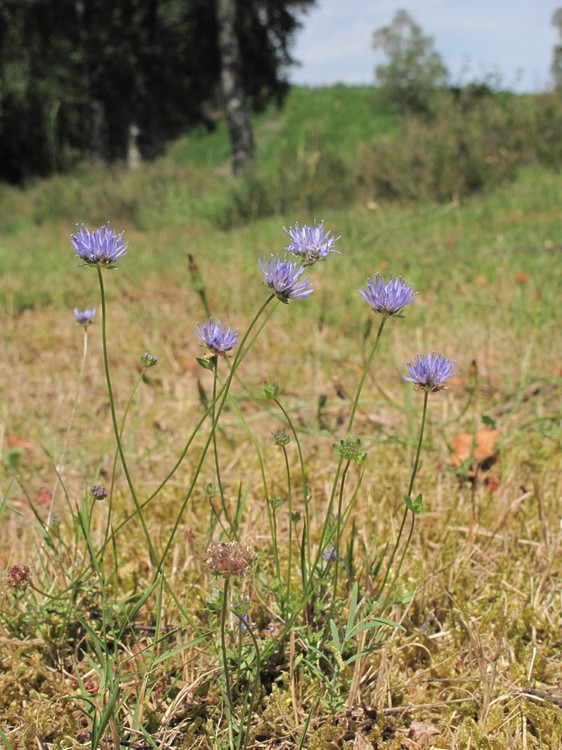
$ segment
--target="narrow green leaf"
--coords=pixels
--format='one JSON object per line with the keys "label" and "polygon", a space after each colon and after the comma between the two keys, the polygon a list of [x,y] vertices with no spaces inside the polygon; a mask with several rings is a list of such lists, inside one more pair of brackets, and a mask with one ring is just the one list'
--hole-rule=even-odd
{"label": "narrow green leaf", "polygon": [[341,644],[336,624],[332,618],[329,623],[332,636],[333,643],[337,650],[340,654],[342,649]]}
{"label": "narrow green leaf", "polygon": [[350,639],[355,620],[357,607],[359,587],[357,582],[355,582],[352,589],[351,596],[350,606],[344,639],[344,643]]}

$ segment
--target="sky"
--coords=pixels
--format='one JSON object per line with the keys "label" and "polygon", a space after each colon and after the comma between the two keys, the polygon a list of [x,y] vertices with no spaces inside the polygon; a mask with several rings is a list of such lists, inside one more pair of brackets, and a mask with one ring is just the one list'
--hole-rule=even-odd
{"label": "sky", "polygon": [[340,82],[348,84],[370,84],[374,82],[374,67],[385,58],[372,49],[372,31],[390,23],[397,10],[405,9],[422,28],[423,33],[434,38],[434,47],[441,55],[454,83],[482,80],[491,74],[499,77],[502,87],[522,92],[543,91],[551,87],[550,66],[553,48],[560,41],[558,33],[551,23],[553,12],[562,5],[562,0],[402,0],[317,0],[317,5],[302,18],[303,28],[297,33],[292,54],[301,64],[290,71],[290,81],[304,85],[324,85]]}

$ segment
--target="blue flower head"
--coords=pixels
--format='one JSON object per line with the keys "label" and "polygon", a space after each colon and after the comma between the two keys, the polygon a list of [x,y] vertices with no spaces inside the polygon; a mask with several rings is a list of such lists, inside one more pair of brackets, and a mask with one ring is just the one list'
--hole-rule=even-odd
{"label": "blue flower head", "polygon": [[84,311],[80,311],[76,308],[74,308],[74,314],[75,320],[78,325],[86,327],[92,324],[95,314],[95,309],[86,308]]}
{"label": "blue flower head", "polygon": [[238,331],[232,331],[230,327],[226,326],[223,327],[220,321],[214,322],[212,316],[203,326],[197,325],[198,335],[203,344],[208,348],[212,356],[224,355],[236,345],[238,341]]}
{"label": "blue flower head", "polygon": [[359,291],[374,312],[379,313],[387,317],[394,316],[398,316],[403,308],[415,301],[417,293],[413,291],[412,286],[407,285],[401,277],[393,279],[391,273],[388,283],[385,284],[384,279],[377,273],[374,281],[369,279],[365,288]]}
{"label": "blue flower head", "polygon": [[459,370],[454,367],[455,363],[440,354],[431,353],[427,355],[417,355],[413,363],[407,363],[407,369],[410,376],[403,376],[404,379],[413,383],[416,389],[431,392],[436,392],[446,387],[442,384],[454,375]]}
{"label": "blue flower head", "polygon": [[335,244],[340,237],[333,237],[330,230],[324,232],[323,222],[322,220],[318,226],[315,221],[313,226],[304,226],[301,228],[297,222],[295,226],[288,229],[283,228],[291,238],[291,243],[284,249],[288,252],[299,257],[305,266],[311,265],[319,261],[326,260],[331,252],[340,252],[334,249]]}
{"label": "blue flower head", "polygon": [[259,259],[259,265],[266,287],[283,303],[288,304],[291,299],[305,298],[313,292],[309,279],[300,280],[305,271],[305,267],[300,265],[296,262],[286,261],[281,260],[279,256],[273,257],[271,255],[269,259]]}
{"label": "blue flower head", "polygon": [[150,353],[146,351],[141,357],[141,362],[143,366],[147,368],[156,366],[158,362],[158,358]]}
{"label": "blue flower head", "polygon": [[78,257],[87,265],[102,268],[115,268],[116,261],[127,253],[127,243],[123,241],[123,232],[117,234],[110,229],[109,225],[105,225],[97,230],[91,232],[82,225],[77,225],[78,231],[72,237],[72,243]]}

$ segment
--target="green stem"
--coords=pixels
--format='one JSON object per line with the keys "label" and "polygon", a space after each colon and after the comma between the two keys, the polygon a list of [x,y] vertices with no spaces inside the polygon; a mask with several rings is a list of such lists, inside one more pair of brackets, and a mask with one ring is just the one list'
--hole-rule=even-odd
{"label": "green stem", "polygon": [[113,429],[121,462],[126,479],[135,507],[135,514],[139,517],[145,538],[152,564],[156,564],[157,558],[143,514],[136,493],[128,468],[123,448],[115,410],[115,404],[110,374],[107,342],[106,323],[106,309],[105,294],[102,270],[98,266],[97,270],[100,289],[102,312],[102,344],[105,375],[110,405],[110,409]]}
{"label": "green stem", "polygon": [[221,613],[220,635],[224,677],[226,698],[228,710],[231,715],[231,720],[234,720],[234,707],[232,699],[232,687],[227,653],[226,640],[226,624],[229,612],[228,602],[229,596],[229,578],[225,577],[223,592],[223,599]]}
{"label": "green stem", "polygon": [[275,298],[272,293],[262,305],[252,320],[240,344],[229,374],[221,391],[220,402],[214,416],[211,427],[211,432],[204,445],[201,456],[196,468],[191,482],[180,508],[171,532],[157,567],[157,572],[159,573],[170,549],[180,524],[183,514],[188,503],[204,463],[206,455],[213,438],[213,434],[227,399],[230,386],[232,382],[236,369],[246,354],[248,349],[244,350],[244,346],[249,337],[252,330],[268,305]]}
{"label": "green stem", "polygon": [[387,317],[383,315],[379,327],[374,344],[363,371],[361,379],[359,383],[353,404],[347,429],[347,434],[351,433],[352,427],[360,397],[364,384],[372,363],[374,356],[377,351]]}
{"label": "green stem", "polygon": [[243,737],[242,744],[242,749],[246,750],[250,736],[252,715],[256,701],[259,696],[260,677],[261,669],[261,663],[259,647],[257,640],[250,626],[248,626],[247,631],[251,638],[254,648],[256,657],[255,676],[252,688],[252,694],[249,707],[247,714],[246,726]]}
{"label": "green stem", "polygon": [[[211,403],[208,407],[197,423],[174,465],[158,486],[147,499],[142,502],[141,508],[143,509],[155,499],[179,468],[200,429],[211,413],[215,404]],[[259,327],[256,333],[245,350],[237,355],[234,361],[238,367],[259,335],[276,308],[273,309]],[[218,393],[216,403],[222,398],[224,406],[224,401],[228,394],[231,383],[231,378],[227,378],[227,380]],[[132,513],[121,521],[114,531],[114,533],[118,533],[136,514]],[[255,318],[250,327],[252,327],[269,302],[274,298],[272,294],[266,301]],[[235,375],[234,363],[231,367],[231,372]],[[248,336],[246,335],[243,340],[244,342]],[[209,448],[207,444],[205,451]]]}
{"label": "green stem", "polygon": [[[117,448],[114,455],[111,477],[111,483],[109,491],[107,519],[104,535],[104,540],[99,551],[99,555],[100,561],[103,557],[109,540],[109,532],[111,521],[113,502],[113,498],[115,482],[117,461],[119,456]],[[120,431],[120,438],[122,439],[128,413],[146,369],[144,366],[140,375],[131,393],[127,403],[121,420]],[[115,567],[117,570],[118,562],[115,559]]]}
{"label": "green stem", "polygon": [[340,550],[342,527],[342,516],[344,489],[346,478],[351,463],[349,460],[346,464],[341,477],[340,490],[338,504],[338,512],[336,524],[336,535],[334,548],[335,554],[335,558],[334,563],[335,567],[333,585],[331,609],[331,617],[335,618],[335,609],[337,597],[338,580],[339,574]]}
{"label": "green stem", "polygon": [[[278,547],[276,542],[277,536],[277,528],[276,523],[275,510],[271,507],[263,458],[260,450],[260,446],[256,436],[251,429],[246,418],[242,413],[236,400],[231,396],[229,396],[229,404],[238,417],[247,433],[255,448],[259,464],[264,494],[263,497],[267,500],[266,505],[270,532],[274,541],[273,550],[276,573],[276,577],[281,580],[279,557]],[[241,382],[238,377],[236,382]]]}
{"label": "green stem", "polygon": [[214,361],[213,374],[212,413],[211,417],[213,426],[212,433],[212,437],[215,468],[221,503],[221,508],[230,530],[231,536],[234,532],[234,527],[229,515],[226,504],[221,477],[218,453],[218,446],[216,432],[216,426],[217,422],[216,415],[217,386],[218,378],[218,356],[214,356]]}
{"label": "green stem", "polygon": [[288,512],[289,528],[288,551],[287,576],[287,582],[286,601],[288,601],[290,595],[291,585],[292,561],[292,554],[293,520],[292,516],[293,514],[292,491],[290,469],[286,447],[282,446],[285,462],[287,478],[288,496]]}
{"label": "green stem", "polygon": [[[306,551],[306,568],[304,565],[301,572],[303,588],[306,586],[307,576],[307,569],[310,570],[311,557],[310,546],[310,513],[308,497],[308,489],[306,477],[304,459],[299,438],[293,422],[288,413],[279,401],[275,398],[274,402],[282,412],[292,433],[298,452],[302,486],[303,490],[304,516],[304,526],[303,533],[305,541]],[[292,518],[292,495],[289,491],[289,567],[291,562]],[[287,473],[290,481],[288,462],[287,464]],[[285,459],[287,463],[287,456],[285,450]]]}
{"label": "green stem", "polygon": [[[347,428],[347,434],[351,433],[352,428],[361,393],[368,373],[375,355],[377,351],[387,317],[383,316],[372,348],[363,371],[352,406],[350,417]],[[334,505],[336,493],[339,482],[342,467],[344,459],[340,456],[336,470],[324,523],[322,530],[317,554],[314,563],[313,570],[317,570],[319,564],[326,540],[328,522]]]}
{"label": "green stem", "polygon": [[62,481],[61,477],[69,438],[75,418],[82,380],[83,378],[88,349],[88,326],[84,326],[84,330],[83,349],[80,368],[70,417],[67,427],[58,465],[56,468],[56,475],[51,498],[48,515],[45,524],[45,533],[49,532],[54,507],[57,488]]}
{"label": "green stem", "polygon": [[[393,590],[399,575],[413,532],[415,521],[415,513],[406,507],[404,511],[399,531],[385,574],[383,581],[377,592],[377,598],[379,598],[384,590],[399,546],[407,518],[409,513],[412,513],[412,518],[410,530],[396,573],[394,577],[389,591],[389,595]],[[411,498],[415,479],[418,469],[426,421],[428,406],[429,390],[424,391],[424,398],[420,431],[416,454],[409,484],[407,496]]]}

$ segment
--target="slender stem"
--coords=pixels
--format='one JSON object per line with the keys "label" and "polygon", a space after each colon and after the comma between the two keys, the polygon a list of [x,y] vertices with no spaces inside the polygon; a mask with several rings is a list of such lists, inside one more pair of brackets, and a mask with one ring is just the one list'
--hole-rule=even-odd
{"label": "slender stem", "polygon": [[80,368],[70,417],[67,427],[58,465],[56,469],[56,475],[51,496],[48,515],[45,525],[45,533],[49,530],[51,523],[56,494],[60,482],[69,439],[76,413],[81,385],[84,373],[88,349],[88,326],[84,327],[83,349]]}
{"label": "slender stem", "polygon": [[[211,413],[215,404],[211,403],[200,418],[183,448],[175,464],[149,497],[142,502],[141,507],[143,509],[155,499],[179,468],[200,429]],[[276,308],[274,307],[266,317],[243,352],[239,347],[239,352],[235,358],[231,370],[233,377],[238,367],[261,332]],[[215,403],[222,399],[221,410],[228,395],[232,379],[229,377],[222,386],[217,396]],[[274,297],[274,295],[270,295],[255,317],[242,341],[243,344],[247,339],[251,329],[265,308]],[[116,528],[114,534],[119,531],[134,517],[135,513],[132,513],[123,519]],[[209,446],[205,445],[205,454]]]}
{"label": "slender stem", "polygon": [[[255,448],[259,464],[264,494],[263,496],[266,500],[266,506],[272,539],[277,540],[277,529],[275,511],[271,506],[263,458],[260,449],[259,443],[248,422],[238,406],[236,399],[229,395],[229,404],[241,422]],[[273,545],[273,550],[276,573],[276,577],[281,581],[280,570],[279,555],[276,542]],[[236,382],[240,382],[239,377]]]}
{"label": "slender stem", "polygon": [[417,473],[423,440],[426,421],[428,407],[429,391],[424,391],[424,398],[421,423],[420,432],[415,459],[408,489],[408,496],[411,496],[413,489],[415,478]]}
{"label": "slender stem", "polygon": [[[299,438],[293,422],[288,413],[279,401],[275,398],[274,402],[279,408],[283,414],[288,424],[294,438],[297,448],[301,473],[301,479],[303,491],[304,513],[304,527],[303,532],[306,548],[306,559],[307,567],[310,571],[311,554],[310,551],[310,513],[308,497],[308,489],[306,477],[304,459]],[[303,587],[306,587],[307,571],[304,567],[301,572]],[[292,520],[290,517],[290,534],[292,530]],[[289,500],[291,504],[291,495],[289,495]],[[292,510],[290,507],[290,515]]]}
{"label": "slender stem", "polygon": [[335,556],[334,565],[335,565],[333,585],[331,611],[331,617],[334,618],[335,614],[335,608],[337,597],[340,555],[340,549],[342,529],[342,516],[344,489],[346,478],[351,462],[347,461],[341,477],[340,490],[338,504],[338,513],[336,523],[336,535],[334,548]]}
{"label": "slender stem", "polygon": [[[378,598],[384,590],[393,563],[399,546],[408,515],[408,513],[412,513],[412,518],[410,530],[397,570],[393,578],[389,593],[393,590],[399,575],[413,532],[415,521],[415,513],[406,507],[404,511],[399,531],[389,562],[387,566],[384,579],[377,593]],[[410,479],[407,496],[411,498],[415,479],[418,469],[426,421],[428,406],[429,390],[424,391],[424,398],[420,431],[416,454]]]}
{"label": "slender stem", "polygon": [[234,719],[234,707],[232,699],[232,687],[227,653],[226,640],[226,625],[229,612],[228,602],[229,596],[229,580],[226,576],[224,582],[221,616],[220,631],[221,649],[225,686],[225,691],[229,713]]}
{"label": "slender stem", "polygon": [[105,294],[102,270],[97,267],[102,309],[102,342],[104,366],[112,422],[114,434],[121,462],[128,486],[135,506],[136,515],[139,517],[152,563],[156,564],[157,558],[143,514],[136,493],[128,468],[123,448],[115,410],[115,404],[110,374],[107,342],[106,323],[106,307]]}
{"label": "slender stem", "polygon": [[[109,531],[111,524],[111,520],[113,504],[113,499],[116,475],[116,468],[119,455],[118,448],[115,451],[111,476],[111,483],[109,491],[107,519],[104,535],[104,541],[99,551],[99,556],[102,560],[109,538]],[[124,411],[121,421],[120,430],[120,437],[122,438],[126,421],[130,408],[143,377],[146,368],[143,367],[141,373],[132,390]],[[115,560],[116,569],[119,561]]]}
{"label": "slender stem", "polygon": [[[372,348],[363,371],[352,406],[351,412],[347,428],[347,434],[351,433],[352,428],[361,393],[368,373],[381,339],[382,334],[387,318],[382,316],[378,331]],[[313,569],[317,570],[326,539],[328,523],[334,505],[337,488],[339,483],[340,475],[344,459],[340,456],[336,470],[325,518],[325,522],[322,528],[319,545]]]}
{"label": "slender stem", "polygon": [[348,434],[351,432],[357,408],[362,390],[368,373],[379,344],[387,317],[383,315],[379,327],[373,347],[365,365],[361,379],[359,383],[352,407],[347,429]]}
{"label": "slender stem", "polygon": [[217,481],[221,502],[221,508],[230,530],[231,536],[234,532],[234,527],[227,509],[221,477],[218,453],[217,432],[216,406],[217,394],[218,372],[218,356],[214,356],[214,362],[213,373],[212,412],[211,416],[213,428],[212,429],[212,437],[214,458]]}
{"label": "slender stem", "polygon": [[[249,337],[251,332],[264,311],[269,304],[275,297],[272,293],[262,305],[252,320],[240,344],[229,374],[221,391],[220,398],[211,427],[211,431],[203,447],[200,459],[195,470],[192,480],[181,505],[171,532],[157,567],[157,572],[160,572],[174,539],[180,524],[183,514],[188,503],[200,473],[208,450],[213,438],[213,434],[227,399],[230,386],[232,382],[236,369],[249,349],[244,349],[244,346]],[[263,325],[258,332],[262,330]],[[251,343],[256,339],[254,338]]]}
{"label": "slender stem", "polygon": [[290,595],[291,585],[292,562],[292,558],[293,514],[292,491],[290,469],[286,447],[282,446],[284,456],[287,478],[288,504],[288,516],[289,526],[288,551],[287,574],[287,583],[286,600],[288,601]]}
{"label": "slender stem", "polygon": [[242,746],[243,750],[247,747],[250,735],[252,715],[256,701],[259,696],[260,677],[261,669],[261,663],[259,647],[257,640],[252,630],[251,626],[248,626],[247,631],[251,638],[254,647],[256,658],[255,675],[252,687],[252,693],[250,701],[250,705],[248,710],[247,717],[246,726],[243,737]]}

